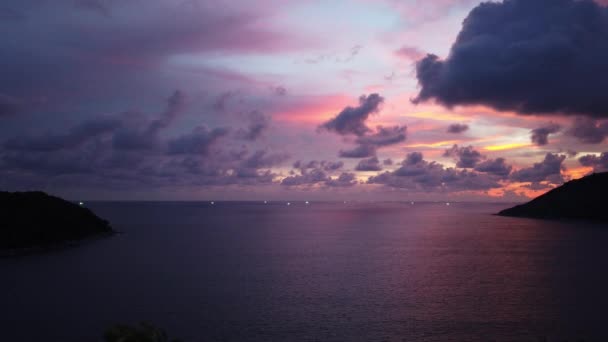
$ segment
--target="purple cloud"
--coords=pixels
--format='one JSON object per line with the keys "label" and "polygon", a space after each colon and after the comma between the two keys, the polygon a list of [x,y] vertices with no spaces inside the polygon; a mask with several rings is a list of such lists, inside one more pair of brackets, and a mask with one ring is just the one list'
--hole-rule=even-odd
{"label": "purple cloud", "polygon": [[561,184],[564,180],[560,172],[566,168],[563,165],[566,155],[547,153],[543,161],[536,163],[534,163],[532,167],[520,169],[511,173],[510,179],[517,182],[537,182],[548,181],[554,184]]}
{"label": "purple cloud", "polygon": [[593,168],[593,172],[604,172],[608,171],[608,152],[603,152],[600,156],[592,155],[591,154],[583,156],[578,159],[581,165]]}
{"label": "purple cloud", "polygon": [[608,113],[608,98],[604,95],[608,85],[608,66],[605,62],[608,58],[608,9],[591,1],[565,0],[561,1],[547,0],[511,0],[502,2],[484,2],[472,10],[464,21],[462,28],[451,48],[449,56],[444,60],[435,55],[430,54],[418,61],[416,74],[421,90],[413,102],[417,103],[433,99],[446,106],[483,104],[500,110],[514,111],[521,114],[578,114],[593,117],[606,117]]}
{"label": "purple cloud", "polygon": [[451,133],[456,134],[462,133],[468,130],[469,128],[469,126],[465,124],[454,123],[454,124],[449,125],[447,129],[447,133]]}
{"label": "purple cloud", "polygon": [[531,132],[531,142],[538,146],[543,146],[548,144],[548,135],[557,133],[561,130],[561,126],[555,123],[550,123],[545,126],[533,129]]}
{"label": "purple cloud", "polygon": [[392,172],[387,171],[371,177],[367,180],[369,184],[382,184],[389,187],[400,188],[416,191],[432,191],[453,192],[469,190],[486,190],[501,187],[496,178],[491,175],[480,173],[471,172],[466,170],[457,170],[453,168],[446,168],[442,165],[433,161],[431,162],[424,160],[422,154],[418,152],[414,152],[407,155],[405,160],[401,162],[400,167]]}
{"label": "purple cloud", "polygon": [[512,166],[506,164],[505,158],[498,158],[494,159],[491,159],[480,162],[473,169],[478,172],[486,173],[498,176],[505,178],[510,174],[512,170]]}
{"label": "purple cloud", "polygon": [[596,120],[580,117],[575,119],[571,127],[567,131],[566,133],[576,138],[580,141],[584,143],[591,144],[598,144],[603,142],[608,135],[608,122],[606,121],[598,123]]}
{"label": "purple cloud", "polygon": [[359,99],[359,105],[356,107],[346,107],[332,119],[322,124],[319,128],[327,130],[342,135],[347,135],[352,134],[357,136],[361,136],[370,131],[370,128],[366,126],[365,122],[371,114],[378,112],[384,100],[379,94],[372,94],[368,96],[362,95]]}
{"label": "purple cloud", "polygon": [[382,167],[378,158],[374,156],[370,158],[361,160],[357,165],[355,169],[355,170],[360,171],[378,171],[382,170]]}
{"label": "purple cloud", "polygon": [[456,166],[460,168],[474,168],[476,164],[484,158],[481,153],[476,150],[471,146],[463,147],[459,147],[458,145],[454,145],[449,149],[445,150],[443,157],[454,157],[457,162]]}

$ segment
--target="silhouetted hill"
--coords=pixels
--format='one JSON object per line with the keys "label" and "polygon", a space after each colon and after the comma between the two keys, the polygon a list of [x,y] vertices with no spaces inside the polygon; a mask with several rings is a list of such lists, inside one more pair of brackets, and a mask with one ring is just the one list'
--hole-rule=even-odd
{"label": "silhouetted hill", "polygon": [[0,249],[15,249],[52,246],[67,242],[81,240],[88,237],[104,234],[111,234],[113,231],[107,222],[93,214],[89,209],[42,192],[0,192]]}
{"label": "silhouetted hill", "polygon": [[540,196],[525,204],[519,205],[499,212],[498,215],[507,216],[559,219],[582,219],[608,221],[608,208],[605,201],[608,196],[608,172],[593,174],[577,180],[570,181]]}

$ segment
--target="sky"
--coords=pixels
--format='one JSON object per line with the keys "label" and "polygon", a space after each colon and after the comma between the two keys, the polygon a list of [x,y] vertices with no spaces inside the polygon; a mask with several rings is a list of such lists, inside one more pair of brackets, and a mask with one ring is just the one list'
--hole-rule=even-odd
{"label": "sky", "polygon": [[488,2],[469,0],[335,0],[329,1],[259,0],[4,0],[0,5],[1,68],[0,87],[0,189],[12,191],[40,190],[73,199],[122,200],[319,200],[377,201],[386,200],[525,201],[570,180],[595,172],[608,171],[608,1],[574,0],[511,0]]}

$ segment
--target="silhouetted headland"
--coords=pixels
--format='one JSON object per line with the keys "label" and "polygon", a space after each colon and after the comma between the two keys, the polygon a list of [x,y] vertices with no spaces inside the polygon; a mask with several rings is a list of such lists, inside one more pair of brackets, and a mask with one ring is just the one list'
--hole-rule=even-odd
{"label": "silhouetted headland", "polygon": [[538,197],[527,203],[503,210],[497,215],[506,216],[552,219],[579,219],[601,221],[608,221],[608,211],[605,203],[608,187],[608,172],[596,173],[577,180],[572,180]]}
{"label": "silhouetted headland", "polygon": [[88,238],[111,234],[114,232],[108,222],[98,217],[88,209],[82,206],[42,192],[0,192],[0,250],[9,251],[46,249],[60,246]]}

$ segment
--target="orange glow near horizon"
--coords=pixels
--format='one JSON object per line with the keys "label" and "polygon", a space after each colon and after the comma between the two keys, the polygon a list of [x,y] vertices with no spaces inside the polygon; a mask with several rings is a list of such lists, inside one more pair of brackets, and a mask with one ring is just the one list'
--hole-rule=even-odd
{"label": "orange glow near horizon", "polygon": [[571,179],[578,179],[583,177],[589,173],[593,171],[593,167],[589,167],[581,166],[580,167],[570,168],[563,172],[564,174],[565,175]]}

